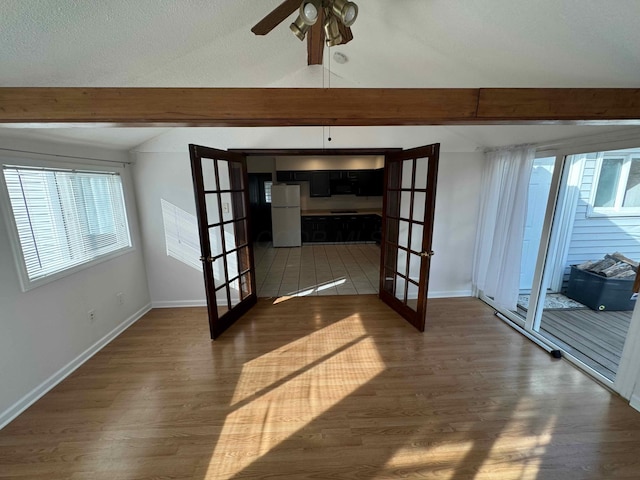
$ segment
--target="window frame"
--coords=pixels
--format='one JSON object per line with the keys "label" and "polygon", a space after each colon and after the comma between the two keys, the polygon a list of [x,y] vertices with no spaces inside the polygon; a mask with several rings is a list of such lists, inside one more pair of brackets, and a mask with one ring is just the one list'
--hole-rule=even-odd
{"label": "window frame", "polygon": [[[105,165],[79,161],[70,163],[53,161],[36,158],[44,156],[39,154],[29,157],[0,155],[0,215],[4,218],[12,254],[18,278],[22,292],[27,292],[41,286],[66,277],[136,250],[132,228],[130,208],[130,200],[127,193],[127,181],[124,175],[124,164]],[[76,170],[85,173],[95,172],[100,174],[109,173],[115,173],[119,175],[122,187],[124,216],[126,220],[130,245],[99,256],[83,263],[66,268],[56,273],[32,280],[28,276],[24,255],[4,174],[4,166],[16,167],[69,170]]]}
{"label": "window frame", "polygon": [[[607,152],[600,152],[596,160],[595,169],[587,213],[588,217],[633,217],[640,216],[640,207],[625,207],[621,204],[624,202],[625,191],[629,176],[632,161],[636,160],[640,162],[640,151],[630,152],[620,152],[611,151]],[[615,205],[612,207],[596,207],[595,203],[603,165],[604,161],[608,159],[622,159],[623,161],[616,191]]]}

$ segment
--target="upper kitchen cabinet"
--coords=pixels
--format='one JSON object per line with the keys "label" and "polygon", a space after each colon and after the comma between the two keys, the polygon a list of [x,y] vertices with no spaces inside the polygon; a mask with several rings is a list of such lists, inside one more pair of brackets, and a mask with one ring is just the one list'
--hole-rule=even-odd
{"label": "upper kitchen cabinet", "polygon": [[282,182],[294,182],[309,181],[310,179],[311,172],[307,171],[277,171],[276,174],[277,181]]}
{"label": "upper kitchen cabinet", "polygon": [[314,171],[310,173],[310,197],[327,197],[331,196],[330,172],[326,171]]}
{"label": "upper kitchen cabinet", "polygon": [[384,170],[382,167],[381,169],[371,170],[363,170],[357,172],[358,178],[356,196],[383,196]]}

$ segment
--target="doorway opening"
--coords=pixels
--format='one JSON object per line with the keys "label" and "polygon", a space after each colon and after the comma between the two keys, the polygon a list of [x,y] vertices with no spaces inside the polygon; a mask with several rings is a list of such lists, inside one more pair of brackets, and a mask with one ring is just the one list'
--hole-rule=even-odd
{"label": "doorway opening", "polygon": [[313,296],[378,294],[380,273],[380,243],[382,235],[382,208],[385,154],[398,149],[348,150],[256,150],[240,152],[246,155],[249,184],[251,230],[256,266],[256,283],[258,297],[275,299],[281,301],[294,297]]}
{"label": "doorway opening", "polygon": [[[250,204],[251,190],[247,163],[248,152],[228,151],[190,144],[190,153],[210,327],[212,338],[216,338],[258,301],[258,283],[278,282],[278,297],[274,304],[296,296],[343,294],[358,294],[355,282],[360,281],[363,289],[373,290],[375,275],[379,281],[379,297],[420,331],[424,331],[432,244],[439,143],[407,150],[377,150],[385,156],[373,156],[370,151],[356,150],[360,157],[332,156],[333,165],[324,164],[320,167],[303,154],[300,170],[280,170],[275,158],[259,161],[260,169],[270,160],[272,178],[268,179],[269,171],[251,172],[265,175],[252,177],[258,182],[254,190],[255,208],[267,203],[268,190],[271,207],[271,243],[259,257],[269,265],[257,274],[254,252],[259,244],[253,241]],[[316,197],[351,195],[367,197],[359,202],[351,199],[338,208],[324,204],[325,210],[306,210],[307,217],[330,217],[325,232],[302,232],[304,215],[301,183],[309,188],[308,205]],[[360,244],[374,244],[375,253],[368,254]],[[358,260],[370,261],[370,270],[357,264]],[[323,157],[337,152],[323,150],[318,156]],[[363,201],[367,202],[364,209],[353,209]],[[318,276],[326,275],[329,280],[319,283]],[[352,256],[353,244],[357,244],[357,256]],[[288,151],[289,155],[300,155],[302,151]]]}

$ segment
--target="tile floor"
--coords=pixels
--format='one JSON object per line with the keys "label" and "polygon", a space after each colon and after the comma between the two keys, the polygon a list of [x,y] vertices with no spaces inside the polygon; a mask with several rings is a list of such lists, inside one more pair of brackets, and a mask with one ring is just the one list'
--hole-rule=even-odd
{"label": "tile floor", "polygon": [[308,245],[292,248],[274,248],[269,244],[254,244],[254,252],[256,267],[256,282],[258,297],[278,297],[288,295],[339,295],[372,294],[378,293],[380,256],[380,246],[373,244]]}

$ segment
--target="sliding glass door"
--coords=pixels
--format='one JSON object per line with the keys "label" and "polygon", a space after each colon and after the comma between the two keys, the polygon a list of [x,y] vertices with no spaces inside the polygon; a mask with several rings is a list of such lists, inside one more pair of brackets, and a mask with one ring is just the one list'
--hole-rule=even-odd
{"label": "sliding glass door", "polygon": [[569,156],[565,162],[567,173],[561,186],[559,200],[553,219],[552,233],[537,310],[532,326],[535,331],[600,376],[614,382],[619,367],[636,300],[632,299],[634,282],[640,258],[640,149],[627,150],[596,152]]}
{"label": "sliding glass door", "polygon": [[573,361],[604,382],[612,384],[617,374],[636,302],[632,297],[632,288],[640,259],[640,149],[605,151],[536,159],[530,180],[527,217],[521,264],[520,287],[517,309],[504,314],[542,342],[561,351]]}

